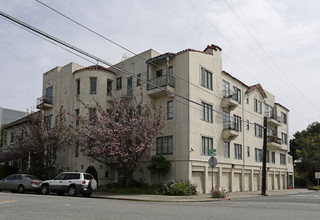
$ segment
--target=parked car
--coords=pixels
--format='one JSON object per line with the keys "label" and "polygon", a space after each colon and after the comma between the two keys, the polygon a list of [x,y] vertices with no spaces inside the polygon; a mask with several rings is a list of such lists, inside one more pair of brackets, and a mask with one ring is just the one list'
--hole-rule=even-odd
{"label": "parked car", "polygon": [[14,192],[25,193],[23,192],[27,191],[41,192],[41,186],[42,180],[39,179],[39,178],[29,174],[13,174],[1,180],[0,181],[0,191],[2,190],[6,190]]}
{"label": "parked car", "polygon": [[43,182],[41,186],[41,190],[42,194],[47,194],[50,192],[54,192],[58,194],[58,195],[62,195],[66,193],[71,196],[75,196],[79,193],[83,195],[88,197],[91,196],[92,192],[97,189],[97,183],[93,176],[91,174],[78,172],[63,172],[58,175],[55,179],[51,180],[47,180]]}

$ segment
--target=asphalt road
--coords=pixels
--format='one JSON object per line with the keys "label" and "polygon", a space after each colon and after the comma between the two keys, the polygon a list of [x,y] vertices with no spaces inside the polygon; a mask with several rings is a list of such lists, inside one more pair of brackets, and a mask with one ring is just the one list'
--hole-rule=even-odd
{"label": "asphalt road", "polygon": [[320,192],[313,192],[301,193],[297,194],[247,198],[220,201],[204,202],[152,202],[132,201],[63,196],[28,194],[20,194],[0,192],[0,219],[30,219],[34,220],[39,219],[84,219],[88,220],[99,219],[128,219],[132,220],[149,219],[230,219],[266,219],[270,220],[279,219],[283,220],[288,219],[292,220],[297,219],[306,219],[304,220],[320,219]]}

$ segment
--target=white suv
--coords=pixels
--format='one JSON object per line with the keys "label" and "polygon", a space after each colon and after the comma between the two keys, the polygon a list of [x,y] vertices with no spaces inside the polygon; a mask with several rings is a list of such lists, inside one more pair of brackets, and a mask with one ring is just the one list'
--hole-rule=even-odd
{"label": "white suv", "polygon": [[43,182],[41,186],[41,190],[42,194],[47,194],[50,192],[55,192],[59,195],[63,195],[65,193],[69,193],[67,194],[71,196],[75,196],[79,193],[80,193],[84,196],[88,196],[87,197],[91,196],[92,192],[97,189],[97,183],[96,181],[91,174],[78,172],[63,172],[58,175],[55,179],[51,180],[47,180]]}

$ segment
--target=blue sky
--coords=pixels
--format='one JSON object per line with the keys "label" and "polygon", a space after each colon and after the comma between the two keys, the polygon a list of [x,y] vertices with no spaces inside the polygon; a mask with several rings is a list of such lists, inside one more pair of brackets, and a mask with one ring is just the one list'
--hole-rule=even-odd
{"label": "blue sky", "polygon": [[[320,68],[320,45],[318,41],[320,34],[320,1],[312,0],[305,1],[291,0],[179,0],[175,1],[165,0],[154,1],[144,0],[121,1],[117,0],[94,0],[90,1],[82,0],[40,0],[43,2],[133,51],[139,53],[151,48],[161,53],[178,51],[188,48],[203,50],[208,44],[215,44],[222,48],[223,69],[248,85],[260,83],[264,89],[275,95],[277,101],[289,109],[290,134],[306,128],[312,122],[319,121],[320,113],[320,94],[318,90],[320,79],[318,72]],[[42,74],[52,68],[74,62],[87,66],[92,64],[14,25],[1,17],[0,26],[0,106],[24,111],[35,109],[36,99],[42,95]],[[0,10],[33,26],[112,63],[118,63],[124,54],[131,56],[128,52],[100,38],[58,15],[34,0],[0,0]]]}

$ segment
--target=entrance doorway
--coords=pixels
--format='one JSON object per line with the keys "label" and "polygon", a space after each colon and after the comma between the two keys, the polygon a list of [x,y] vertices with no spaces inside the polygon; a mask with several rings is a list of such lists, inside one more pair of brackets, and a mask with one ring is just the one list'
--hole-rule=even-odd
{"label": "entrance doorway", "polygon": [[85,172],[90,174],[94,177],[97,182],[97,186],[99,186],[98,181],[98,175],[96,169],[95,170],[94,166],[90,165],[86,170]]}

